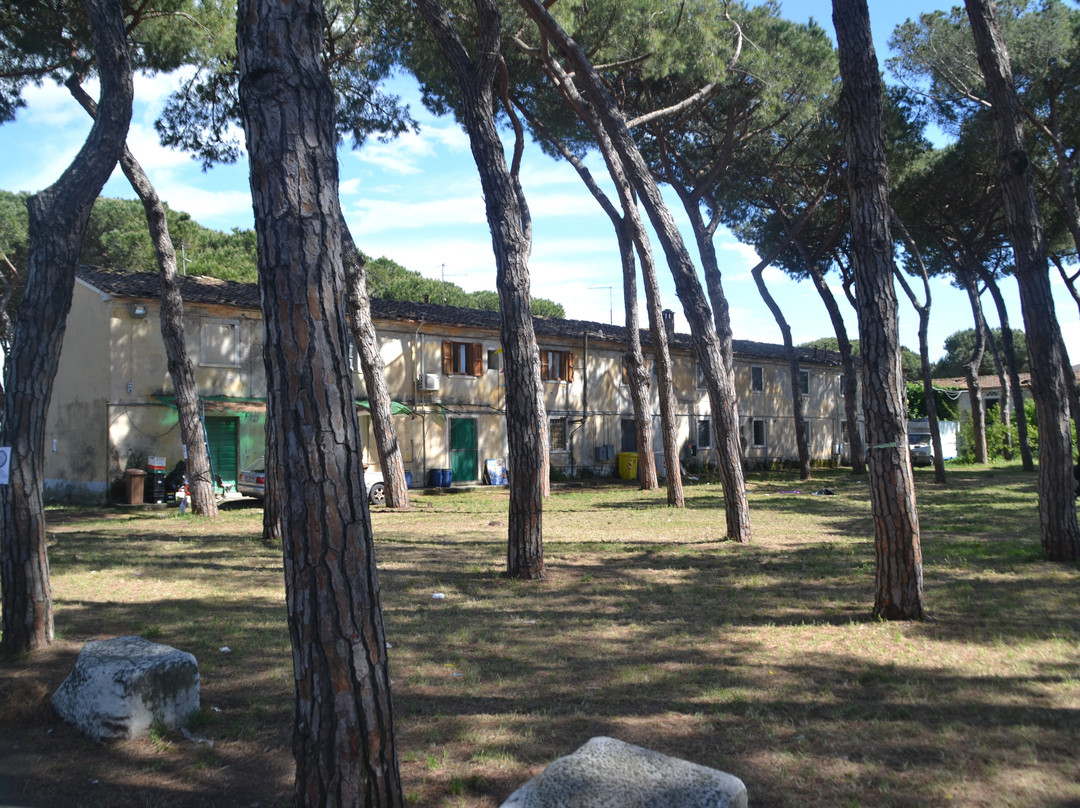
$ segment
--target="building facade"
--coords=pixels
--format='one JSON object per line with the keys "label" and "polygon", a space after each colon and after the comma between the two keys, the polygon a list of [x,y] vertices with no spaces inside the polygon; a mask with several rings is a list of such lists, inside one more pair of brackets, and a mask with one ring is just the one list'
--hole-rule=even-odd
{"label": "building facade", "polygon": [[[46,492],[51,500],[99,502],[118,497],[126,468],[145,468],[149,458],[163,458],[168,469],[184,457],[160,327],[159,282],[155,274],[80,267],[47,425]],[[395,424],[405,466],[416,485],[428,481],[431,470],[450,470],[455,484],[485,482],[488,463],[506,457],[505,401],[498,313],[430,304],[373,299],[371,303],[389,390],[398,407]],[[181,278],[188,352],[195,368],[214,473],[226,487],[265,450],[266,378],[262,355],[263,329],[257,286],[191,276]],[[553,473],[568,476],[616,473],[619,453],[637,451],[631,399],[622,366],[626,329],[600,323],[536,317],[535,326],[545,388]],[[744,460],[748,467],[772,466],[796,460],[789,368],[783,346],[735,340],[735,377]],[[814,462],[835,464],[845,452],[843,398],[838,354],[810,349],[801,351],[801,380]],[[715,440],[707,393],[687,334],[671,338],[681,463],[692,470],[715,462]],[[360,370],[354,351],[351,361],[366,463],[377,467]],[[647,362],[652,366],[648,333],[641,332]],[[659,407],[654,390],[653,411],[659,437]],[[657,436],[658,469],[667,468]]]}

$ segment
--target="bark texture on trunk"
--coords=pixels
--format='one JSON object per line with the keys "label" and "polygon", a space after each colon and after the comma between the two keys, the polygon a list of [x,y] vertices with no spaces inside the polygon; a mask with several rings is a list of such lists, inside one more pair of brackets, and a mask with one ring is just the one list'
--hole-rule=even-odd
{"label": "bark texture on trunk", "polygon": [[[174,391],[182,443],[187,448],[186,473],[193,514],[214,518],[219,514],[214,494],[208,447],[202,420],[201,407],[193,365],[188,356],[183,321],[183,302],[180,289],[175,252],[169,234],[165,209],[151,181],[126,144],[120,158],[121,168],[144,208],[150,239],[155,251],[161,290],[160,326],[167,359],[167,365]],[[97,116],[97,105],[73,76],[67,83],[70,92],[92,117]]]}
{"label": "bark texture on trunk", "polygon": [[532,579],[544,578],[542,534],[543,500],[547,490],[549,440],[539,357],[531,313],[528,259],[532,244],[529,216],[517,177],[509,169],[494,118],[495,101],[493,85],[500,60],[501,18],[495,0],[476,0],[475,32],[478,38],[477,53],[471,59],[456,32],[451,17],[437,0],[417,0],[416,4],[447,60],[462,95],[462,114],[482,186],[497,269],[496,283],[500,304],[500,335],[505,361],[508,462],[510,489],[507,572],[512,577]]}
{"label": "bark texture on trunk", "polygon": [[239,92],[248,152],[258,246],[259,284],[265,328],[269,421],[278,469],[269,476],[279,484],[288,619],[293,651],[295,698],[293,750],[296,763],[295,806],[402,806],[403,800],[394,739],[389,671],[370,521],[362,481],[362,453],[348,361],[334,116],[334,93],[321,63],[323,16],[319,3],[243,0],[238,7]]}
{"label": "bark texture on trunk", "polygon": [[868,444],[870,448],[869,479],[874,520],[877,569],[874,614],[883,619],[920,619],[924,617],[920,536],[912,470],[908,454],[905,401],[898,334],[897,300],[892,278],[893,244],[890,229],[889,181],[883,141],[881,82],[871,36],[869,14],[865,0],[833,0],[833,19],[837,35],[842,82],[841,109],[846,138],[851,222],[851,259],[855,282],[863,365],[863,392]]}
{"label": "bark texture on trunk", "polygon": [[343,216],[340,222],[350,330],[360,363],[370,408],[373,436],[383,475],[387,508],[408,508],[409,502],[404,466],[391,410],[391,398],[385,376],[385,369],[370,311],[370,303],[366,288],[366,276],[365,261],[356,246]]}
{"label": "bark texture on trunk", "polygon": [[[624,310],[627,333],[627,348],[624,359],[635,417],[636,437],[639,456],[643,453],[651,454],[654,432],[650,390],[650,378],[641,348],[634,253],[634,246],[625,226],[625,221],[620,221],[619,244],[622,257]],[[652,490],[658,487],[658,478],[655,462],[650,462],[646,459],[647,465],[643,466],[639,460],[639,485],[642,490]]]}
{"label": "bark texture on trunk", "polygon": [[102,90],[98,116],[79,154],[53,185],[28,199],[29,235],[26,288],[17,313],[12,346],[5,363],[5,394],[0,445],[10,447],[10,484],[0,487],[0,580],[3,628],[0,655],[30,651],[51,643],[54,634],[43,499],[46,418],[74,288],[75,271],[90,211],[122,152],[130,119],[133,93],[122,11],[117,0],[86,0]]}
{"label": "bark texture on trunk", "polygon": [[1067,362],[1052,296],[1041,220],[1032,169],[1023,138],[1023,119],[1015,91],[1009,58],[997,19],[996,6],[989,0],[965,0],[981,69],[993,109],[997,139],[998,174],[1014,256],[1030,358],[1031,376],[1039,427],[1039,505],[1042,547],[1047,560],[1071,562],[1080,559],[1080,527],[1077,523],[1072,471],[1072,454],[1068,406],[1071,385],[1066,377]]}

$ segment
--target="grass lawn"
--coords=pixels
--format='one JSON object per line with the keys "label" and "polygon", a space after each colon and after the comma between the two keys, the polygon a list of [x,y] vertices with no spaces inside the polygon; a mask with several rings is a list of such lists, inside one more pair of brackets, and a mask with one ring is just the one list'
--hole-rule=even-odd
{"label": "grass lawn", "polygon": [[[372,512],[393,681],[400,762],[409,805],[493,808],[552,760],[597,735],[608,735],[729,772],[745,780],[753,806],[1014,806],[1058,808],[1080,804],[1080,567],[1041,561],[1034,476],[1010,467],[952,467],[947,488],[932,484],[932,469],[916,470],[924,559],[925,601],[934,620],[912,625],[871,620],[875,567],[867,485],[843,471],[817,471],[809,484],[779,472],[748,477],[754,543],[744,548],[722,540],[724,520],[719,484],[689,486],[685,510],[668,509],[664,494],[615,485],[556,488],[543,516],[548,581],[525,583],[504,579],[507,493],[499,488],[414,496],[412,510]],[[39,655],[0,663],[0,804],[50,806],[282,806],[290,799],[292,688],[280,552],[261,544],[261,509],[255,501],[239,503],[213,523],[170,512],[49,511],[50,558],[59,642]],[[203,709],[186,737],[178,731],[105,747],[92,744],[53,716],[47,699],[68,673],[84,640],[132,633],[194,653],[201,665]]]}

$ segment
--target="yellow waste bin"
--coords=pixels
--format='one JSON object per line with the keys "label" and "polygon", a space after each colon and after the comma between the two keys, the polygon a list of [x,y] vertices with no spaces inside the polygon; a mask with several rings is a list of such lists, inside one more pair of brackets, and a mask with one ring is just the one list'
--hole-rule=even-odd
{"label": "yellow waste bin", "polygon": [[638,456],[636,452],[625,452],[617,454],[619,476],[623,479],[632,480],[637,478],[637,464]]}

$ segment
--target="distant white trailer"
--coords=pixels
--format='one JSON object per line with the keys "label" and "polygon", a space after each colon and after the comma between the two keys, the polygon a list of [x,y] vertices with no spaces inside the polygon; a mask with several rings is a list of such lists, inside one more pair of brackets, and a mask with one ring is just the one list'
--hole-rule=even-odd
{"label": "distant white trailer", "polygon": [[[957,458],[957,443],[959,428],[959,423],[955,421],[938,420],[938,424],[942,445],[942,456],[946,460]],[[909,443],[930,443],[931,432],[928,419],[908,420],[908,427]]]}

